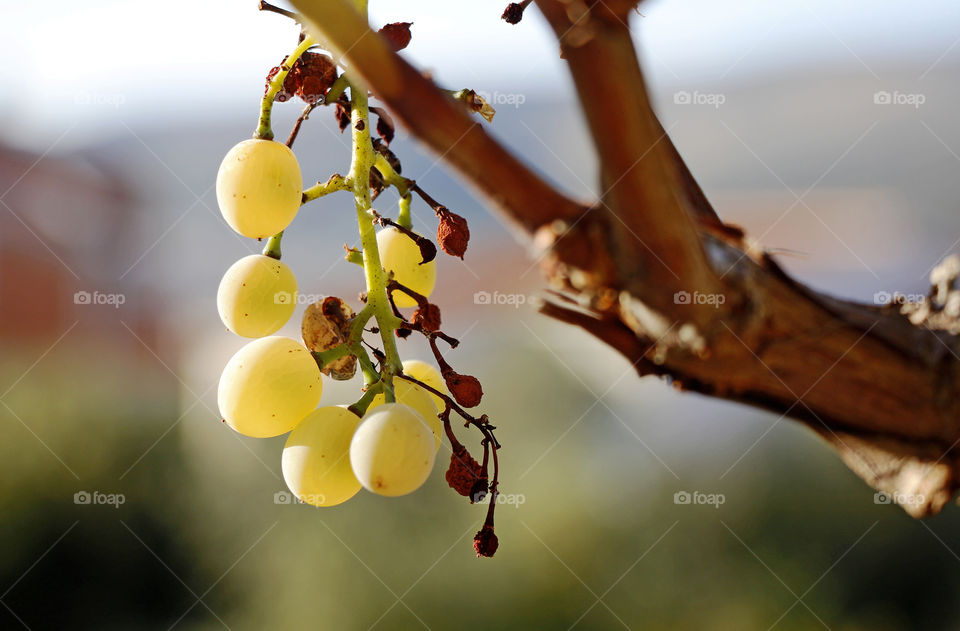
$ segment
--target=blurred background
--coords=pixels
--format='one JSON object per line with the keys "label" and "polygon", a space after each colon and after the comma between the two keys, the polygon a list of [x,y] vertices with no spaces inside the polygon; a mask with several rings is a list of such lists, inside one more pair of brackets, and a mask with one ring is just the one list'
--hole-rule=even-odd
{"label": "blurred background", "polygon": [[[289,503],[279,467],[283,440],[242,438],[219,421],[215,391],[221,367],[244,342],[223,329],[215,309],[216,283],[229,264],[261,246],[230,231],[218,212],[213,187],[220,158],[253,130],[265,74],[296,44],[296,26],[247,2],[153,3],[49,1],[4,5],[0,29],[0,366],[0,627],[7,629],[567,629],[953,629],[960,625],[960,521],[956,507],[921,523],[879,500],[812,434],[792,422],[750,408],[676,393],[661,381],[637,378],[622,357],[577,331],[535,315],[539,274],[522,240],[402,129],[394,145],[407,175],[469,220],[473,236],[465,262],[442,257],[437,297],[448,332],[463,341],[450,360],[485,383],[484,409],[500,428],[504,505],[496,512],[500,549],[495,559],[476,559],[470,542],[484,515],[444,484],[445,448],[429,483],[414,495],[390,500],[363,493],[340,507],[322,510]],[[870,301],[876,292],[924,293],[930,267],[960,246],[960,80],[960,6],[948,0],[910,5],[870,2],[659,0],[643,4],[632,25],[662,121],[723,218],[743,226],[800,279],[833,294]],[[499,19],[506,2],[371,1],[372,22],[413,21],[413,43],[403,54],[447,88],[475,88],[498,109],[490,131],[573,196],[595,195],[594,156],[554,40],[534,8],[513,28]],[[354,297],[362,288],[361,271],[343,261],[342,245],[358,241],[350,197],[331,196],[304,207],[283,243],[303,294]],[[307,183],[347,170],[350,151],[330,112],[320,109],[305,125],[295,145]],[[327,382],[323,404],[349,403],[359,397],[359,382]],[[301,107],[277,105],[275,128],[283,138]],[[423,343],[413,337],[400,347],[405,357],[429,358]],[[415,221],[432,231],[432,212],[415,202]],[[302,306],[282,333],[297,337]],[[396,197],[387,192],[377,209],[393,213]]]}

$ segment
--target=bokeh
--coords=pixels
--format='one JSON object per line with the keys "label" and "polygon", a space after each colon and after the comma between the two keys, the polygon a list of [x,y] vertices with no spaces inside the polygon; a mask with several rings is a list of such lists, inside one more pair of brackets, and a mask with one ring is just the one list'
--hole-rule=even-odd
{"label": "bokeh", "polygon": [[[952,504],[938,517],[915,522],[853,475],[817,437],[788,418],[676,391],[652,377],[639,379],[626,360],[587,335],[535,313],[541,283],[535,259],[518,233],[401,128],[393,147],[408,175],[470,222],[472,238],[465,261],[442,257],[436,297],[448,332],[463,341],[449,359],[484,382],[484,409],[500,429],[503,503],[496,513],[501,548],[494,559],[476,559],[470,543],[485,514],[446,487],[440,462],[424,489],[396,500],[363,493],[340,507],[318,510],[290,501],[279,469],[283,438],[256,440],[237,435],[220,421],[215,399],[219,371],[243,341],[225,330],[215,312],[216,283],[231,262],[261,247],[230,232],[218,211],[212,185],[221,156],[253,130],[264,75],[296,43],[296,26],[247,2],[137,3],[57,1],[4,5],[0,31],[0,338],[0,629],[809,629],[860,630],[953,629],[960,625],[960,516]],[[829,293],[871,302],[895,292],[925,293],[930,267],[960,247],[960,38],[960,7],[944,0],[908,6],[866,2],[661,0],[643,4],[632,21],[648,80],[663,123],[722,217],[745,228],[799,279]],[[372,22],[413,21],[413,43],[403,54],[448,88],[476,88],[498,109],[489,131],[573,196],[596,195],[594,154],[555,42],[534,7],[517,27],[501,22],[498,2],[371,2]],[[356,303],[362,274],[343,259],[343,245],[358,242],[350,197],[331,196],[304,207],[284,242],[284,255],[307,295],[338,295]],[[318,109],[295,144],[308,183],[348,168],[349,148],[330,112]],[[360,395],[357,381],[325,384],[323,404],[349,403]],[[277,129],[289,129],[300,107],[277,105]],[[405,357],[430,358],[426,346],[413,338],[400,346]],[[432,229],[432,212],[414,203],[414,222]],[[387,192],[376,207],[393,213],[396,197]],[[282,333],[296,337],[302,305]]]}

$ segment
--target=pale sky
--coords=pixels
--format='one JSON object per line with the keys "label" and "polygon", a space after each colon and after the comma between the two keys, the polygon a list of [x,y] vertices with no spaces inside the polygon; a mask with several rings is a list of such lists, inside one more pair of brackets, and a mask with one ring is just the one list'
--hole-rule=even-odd
{"label": "pale sky", "polygon": [[[255,0],[202,0],[182,3],[97,0],[16,3],[6,0],[0,23],[0,106],[17,121],[4,135],[19,144],[44,143],[65,125],[77,122],[94,133],[98,122],[116,117],[118,110],[127,120],[168,119],[256,108],[256,91],[266,68],[276,63],[295,42],[295,27],[283,17],[257,12]],[[933,0],[911,4],[853,0],[840,3],[824,0],[656,0],[643,6],[637,35],[652,81],[682,85],[726,81],[817,63],[876,74],[872,66],[893,59],[935,71],[939,64],[960,63],[960,4],[953,0]],[[498,19],[505,2],[498,0],[370,0],[374,25],[397,20],[414,21],[414,39],[406,55],[419,66],[432,69],[440,82],[451,87],[538,92],[560,91],[566,79],[554,40],[533,8],[522,24],[512,27]]]}

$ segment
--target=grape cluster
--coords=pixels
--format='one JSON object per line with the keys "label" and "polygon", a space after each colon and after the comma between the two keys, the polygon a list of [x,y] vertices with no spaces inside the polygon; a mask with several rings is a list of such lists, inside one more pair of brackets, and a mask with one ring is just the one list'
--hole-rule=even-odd
{"label": "grape cluster", "polygon": [[[452,488],[476,502],[491,494],[486,521],[473,542],[478,556],[491,556],[498,546],[492,525],[498,482],[497,442],[486,414],[476,418],[464,409],[479,405],[483,392],[477,378],[456,372],[443,357],[437,340],[455,349],[459,342],[442,332],[440,308],[428,300],[437,281],[436,245],[413,229],[410,213],[412,193],[421,196],[438,216],[437,241],[444,252],[462,258],[470,236],[466,221],[432,199],[413,181],[400,176],[400,162],[387,146],[392,138],[392,123],[382,109],[369,107],[366,92],[326,65],[329,57],[310,52],[314,42],[304,35],[295,51],[269,73],[257,133],[226,152],[216,179],[216,195],[224,219],[237,234],[254,239],[269,239],[263,253],[243,257],[227,269],[218,287],[216,307],[227,330],[251,340],[227,361],[218,386],[218,405],[225,424],[245,436],[265,438],[288,434],[281,458],[284,479],[291,492],[305,504],[321,507],[340,505],[364,489],[382,496],[400,496],[414,492],[428,480],[445,435],[452,453],[446,478]],[[294,272],[281,260],[280,241],[302,206],[315,198],[339,191],[352,191],[360,228],[362,249],[347,248],[347,260],[363,267],[366,284],[357,313],[344,299],[330,296],[306,307],[301,324],[303,341],[275,335],[294,316],[299,288]],[[315,106],[336,103],[340,119],[347,115],[353,138],[353,166],[347,176],[336,175],[305,190],[299,164],[291,146],[302,123]],[[286,145],[271,139],[270,110],[286,91],[297,94],[308,104]],[[350,380],[360,367],[364,383],[357,401],[348,405],[320,405],[324,379]],[[477,462],[453,433],[450,417],[454,412],[482,433],[483,464]],[[440,370],[421,360],[401,360],[396,342],[415,333],[424,336]],[[392,186],[401,197],[396,221],[372,209],[372,200]],[[298,94],[312,69],[323,72],[310,94]],[[381,140],[372,141],[368,124],[371,110],[379,116]],[[391,38],[409,41],[409,22],[390,28]],[[364,338],[367,334],[379,336],[382,348]]]}

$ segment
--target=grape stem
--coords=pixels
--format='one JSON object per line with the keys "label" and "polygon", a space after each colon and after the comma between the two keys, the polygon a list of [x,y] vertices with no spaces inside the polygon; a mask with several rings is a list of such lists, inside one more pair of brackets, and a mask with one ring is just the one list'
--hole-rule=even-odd
{"label": "grape stem", "polygon": [[[377,155],[372,142],[368,96],[366,88],[353,81],[348,70],[346,74],[350,83],[351,109],[352,161],[348,179],[352,185],[358,221],[367,291],[367,305],[364,310],[370,309],[379,329],[385,356],[380,368],[380,378],[387,402],[394,402],[393,379],[402,369],[394,333],[402,321],[393,312],[387,293],[387,276],[383,269],[380,259],[375,227],[375,214],[372,208],[370,185],[370,169],[375,166]],[[367,14],[367,0],[355,0],[356,7],[365,18]],[[366,352],[358,355],[363,365]]]}
{"label": "grape stem", "polygon": [[306,203],[335,192],[342,191],[353,190],[353,184],[349,176],[347,177],[334,173],[325,183],[318,183],[304,190],[302,198],[302,204]]}
{"label": "grape stem", "polygon": [[273,258],[277,260],[281,260],[281,242],[284,232],[285,231],[282,231],[270,237],[262,253],[265,256]]}
{"label": "grape stem", "polygon": [[298,22],[302,22],[303,18],[298,14],[293,12],[276,6],[262,0],[258,3],[258,9],[261,11],[265,11],[275,13],[292,19]]}
{"label": "grape stem", "polygon": [[260,114],[257,128],[254,133],[254,138],[268,140],[273,140],[274,136],[271,125],[272,109],[275,97],[282,87],[289,72],[300,56],[316,43],[312,37],[306,36],[280,66],[280,71],[269,81],[266,92],[261,101]]}

